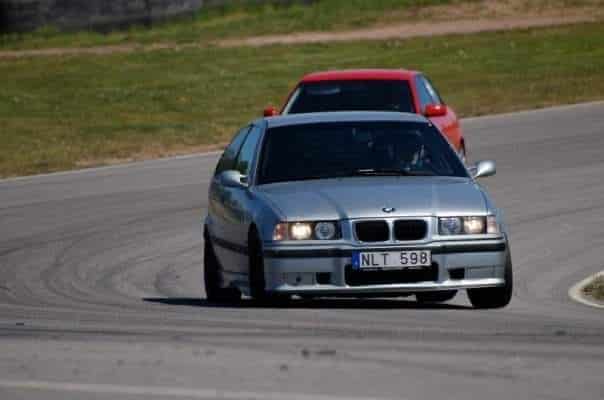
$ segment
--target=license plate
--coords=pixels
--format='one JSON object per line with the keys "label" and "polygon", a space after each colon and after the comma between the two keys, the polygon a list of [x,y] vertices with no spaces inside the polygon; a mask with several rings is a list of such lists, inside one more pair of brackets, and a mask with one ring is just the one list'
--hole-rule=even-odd
{"label": "license plate", "polygon": [[381,252],[354,252],[352,258],[352,265],[354,269],[369,269],[392,268],[412,268],[430,266],[432,263],[430,250],[415,250],[411,251]]}

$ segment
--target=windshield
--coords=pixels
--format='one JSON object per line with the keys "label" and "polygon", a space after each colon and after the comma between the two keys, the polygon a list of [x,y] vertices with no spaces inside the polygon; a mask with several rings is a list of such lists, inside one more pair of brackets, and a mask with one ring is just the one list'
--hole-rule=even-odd
{"label": "windshield", "polygon": [[259,165],[258,185],[277,182],[344,177],[387,175],[413,176],[418,175],[468,177],[465,168],[441,134],[432,126],[426,123],[392,122],[348,122],[344,123],[322,123],[287,126],[267,129]]}
{"label": "windshield", "polygon": [[408,82],[399,80],[387,81],[336,81],[307,83],[303,84],[298,88],[285,108],[284,113],[289,114],[331,111],[389,111],[414,113],[413,100]]}

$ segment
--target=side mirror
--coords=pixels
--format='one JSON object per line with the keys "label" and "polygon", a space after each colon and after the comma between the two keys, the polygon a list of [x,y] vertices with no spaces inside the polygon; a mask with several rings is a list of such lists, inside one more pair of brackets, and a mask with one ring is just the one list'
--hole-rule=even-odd
{"label": "side mirror", "polygon": [[270,117],[279,115],[279,113],[277,109],[273,106],[271,106],[264,109],[263,114],[264,117]]}
{"label": "side mirror", "polygon": [[492,176],[496,174],[496,166],[494,161],[488,160],[482,160],[484,161],[479,161],[475,164],[469,168],[469,170],[473,178],[485,177]]}
{"label": "side mirror", "polygon": [[233,170],[226,170],[221,173],[219,178],[222,185],[226,187],[236,188],[240,188],[247,187],[247,176],[242,175],[239,171]]}
{"label": "side mirror", "polygon": [[432,117],[437,117],[444,116],[448,113],[447,107],[446,105],[438,104],[429,104],[425,106],[424,115],[429,118]]}

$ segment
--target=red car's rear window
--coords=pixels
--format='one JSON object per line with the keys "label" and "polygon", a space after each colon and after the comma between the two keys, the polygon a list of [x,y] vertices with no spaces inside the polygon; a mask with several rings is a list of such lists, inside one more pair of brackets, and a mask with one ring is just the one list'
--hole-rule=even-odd
{"label": "red car's rear window", "polygon": [[389,111],[414,113],[415,109],[410,87],[407,81],[397,80],[371,80],[363,81],[356,80],[352,81],[336,81],[303,83],[297,88],[283,112],[289,114],[338,111]]}

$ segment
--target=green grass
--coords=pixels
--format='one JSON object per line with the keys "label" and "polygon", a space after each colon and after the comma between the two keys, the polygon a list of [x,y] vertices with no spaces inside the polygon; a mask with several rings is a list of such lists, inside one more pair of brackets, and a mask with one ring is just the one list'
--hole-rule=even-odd
{"label": "green grass", "polygon": [[[166,43],[209,43],[220,39],[246,37],[267,34],[277,34],[306,31],[334,31],[386,25],[401,22],[425,22],[431,20],[454,20],[460,18],[494,17],[509,16],[524,17],[528,15],[571,14],[578,12],[583,15],[604,17],[604,13],[601,9],[602,0],[507,0],[492,8],[486,7],[481,0],[331,0],[293,1],[287,5],[272,3],[257,4],[250,0],[236,0],[228,7],[211,7],[203,9],[191,16],[168,22],[156,23],[152,27],[134,26],[129,29],[103,33],[83,30],[78,32],[61,32],[51,26],[45,27],[33,32],[21,34],[0,34],[0,50],[12,50],[56,47],[86,47],[104,45]],[[434,6],[449,6],[445,10]]]}
{"label": "green grass", "polygon": [[149,43],[161,41],[178,43],[219,39],[223,38],[307,30],[334,30],[364,27],[380,22],[412,18],[414,10],[432,5],[466,2],[472,2],[477,0],[315,0],[310,5],[295,1],[288,5],[282,5],[267,3],[260,5],[244,1],[237,1],[227,7],[203,9],[190,17],[184,17],[176,21],[157,24],[150,29],[142,26],[134,27],[128,30],[117,31],[104,34],[87,31],[72,33],[62,33],[51,27],[46,27],[32,33],[0,35],[0,49],[18,49],[33,48],[87,46],[126,43]]}
{"label": "green grass", "polygon": [[272,46],[264,48],[205,48],[99,56],[46,57],[0,60],[0,75],[3,79],[0,94],[0,176],[9,176],[61,170],[123,158],[141,158],[194,150],[206,145],[225,141],[241,125],[260,114],[266,104],[279,105],[297,80],[306,72],[336,68],[382,67],[404,67],[423,70],[430,76],[445,98],[462,116],[477,115],[600,99],[604,98],[604,24],[583,24],[556,28],[422,39],[293,46]]}
{"label": "green grass", "polygon": [[592,280],[588,285],[583,288],[583,293],[590,297],[591,297],[599,301],[604,301],[604,276],[601,275]]}

